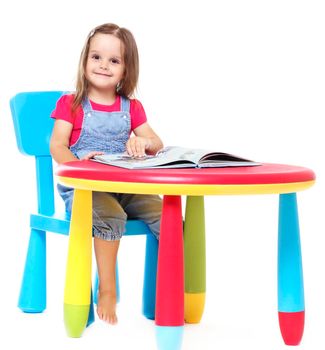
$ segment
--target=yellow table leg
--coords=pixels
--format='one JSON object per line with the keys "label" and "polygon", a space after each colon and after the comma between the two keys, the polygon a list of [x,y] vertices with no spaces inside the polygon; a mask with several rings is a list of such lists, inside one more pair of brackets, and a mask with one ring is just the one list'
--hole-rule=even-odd
{"label": "yellow table leg", "polygon": [[90,191],[75,189],[74,196],[70,228],[68,253],[66,273],[65,291],[64,296],[64,319],[67,332],[70,337],[80,337],[87,324],[91,298],[91,274],[92,244],[92,192]]}

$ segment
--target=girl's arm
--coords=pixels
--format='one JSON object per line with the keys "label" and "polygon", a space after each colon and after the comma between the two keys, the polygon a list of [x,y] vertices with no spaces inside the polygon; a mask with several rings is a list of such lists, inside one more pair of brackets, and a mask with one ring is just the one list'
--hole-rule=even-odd
{"label": "girl's arm", "polygon": [[159,150],[163,148],[163,144],[161,140],[157,134],[153,130],[147,122],[141,125],[133,130],[135,136],[130,138],[127,142],[126,146],[127,148],[127,152],[131,155],[137,157],[141,157],[147,154],[156,154]]}
{"label": "girl's arm", "polygon": [[54,160],[59,164],[70,161],[78,160],[69,149],[69,141],[73,126],[72,124],[63,120],[57,119],[55,122],[50,142],[50,152]]}
{"label": "girl's arm", "polygon": [[[80,159],[75,157],[69,148],[69,141],[73,126],[72,124],[63,120],[58,119],[55,122],[50,142],[50,152],[54,160],[59,164],[70,161],[75,161]],[[84,156],[81,160],[86,160],[90,159],[94,156],[103,154],[102,152],[94,151]]]}

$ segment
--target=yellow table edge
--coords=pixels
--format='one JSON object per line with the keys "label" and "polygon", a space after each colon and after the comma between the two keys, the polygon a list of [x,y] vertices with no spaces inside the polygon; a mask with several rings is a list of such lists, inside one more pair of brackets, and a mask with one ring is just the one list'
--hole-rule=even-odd
{"label": "yellow table edge", "polygon": [[291,193],[307,189],[315,183],[315,180],[309,181],[285,183],[263,184],[246,184],[232,185],[204,184],[200,185],[194,184],[170,184],[150,183],[128,182],[120,182],[104,180],[92,180],[58,176],[59,183],[69,187],[86,190],[105,192],[125,193],[146,194],[184,195],[236,195],[259,194],[274,194]]}

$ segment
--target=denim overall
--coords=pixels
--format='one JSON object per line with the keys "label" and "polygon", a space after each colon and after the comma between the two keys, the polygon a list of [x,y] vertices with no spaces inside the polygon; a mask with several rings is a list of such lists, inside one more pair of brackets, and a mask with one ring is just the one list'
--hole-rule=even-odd
{"label": "denim overall", "polygon": [[[158,238],[159,234],[161,210],[162,206],[160,197],[153,195],[125,194],[98,192],[93,192],[93,232],[94,236],[105,240],[119,240],[125,231],[125,225],[127,218],[143,220],[150,228],[154,235]],[[121,110],[114,112],[97,111],[92,109],[89,99],[87,97],[82,103],[84,117],[81,132],[78,141],[70,147],[71,152],[80,159],[92,151],[97,151],[107,153],[120,153],[126,151],[126,143],[129,138],[131,126],[129,108],[130,110],[130,100],[121,96]],[[71,213],[73,194],[73,189],[58,184],[58,190],[65,203],[67,212]]]}

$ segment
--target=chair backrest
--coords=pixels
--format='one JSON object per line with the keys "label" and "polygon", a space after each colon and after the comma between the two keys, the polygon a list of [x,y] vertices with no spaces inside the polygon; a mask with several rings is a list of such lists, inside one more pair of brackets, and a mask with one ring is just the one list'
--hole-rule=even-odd
{"label": "chair backrest", "polygon": [[10,101],[10,105],[15,131],[17,145],[20,152],[26,155],[35,156],[36,162],[37,192],[38,208],[38,212],[42,214],[51,215],[55,212],[53,178],[53,173],[52,158],[50,154],[49,145],[54,122],[50,117],[51,112],[55,109],[56,103],[59,98],[63,93],[62,91],[49,91],[45,92],[24,92],[16,94]]}
{"label": "chair backrest", "polygon": [[49,146],[50,137],[51,135],[54,122],[50,116],[51,112],[55,109],[56,102],[62,94],[62,91],[48,91],[46,92],[24,92],[16,94],[10,101],[10,106],[12,114],[18,148],[22,154],[37,156],[45,156],[50,155]]}

